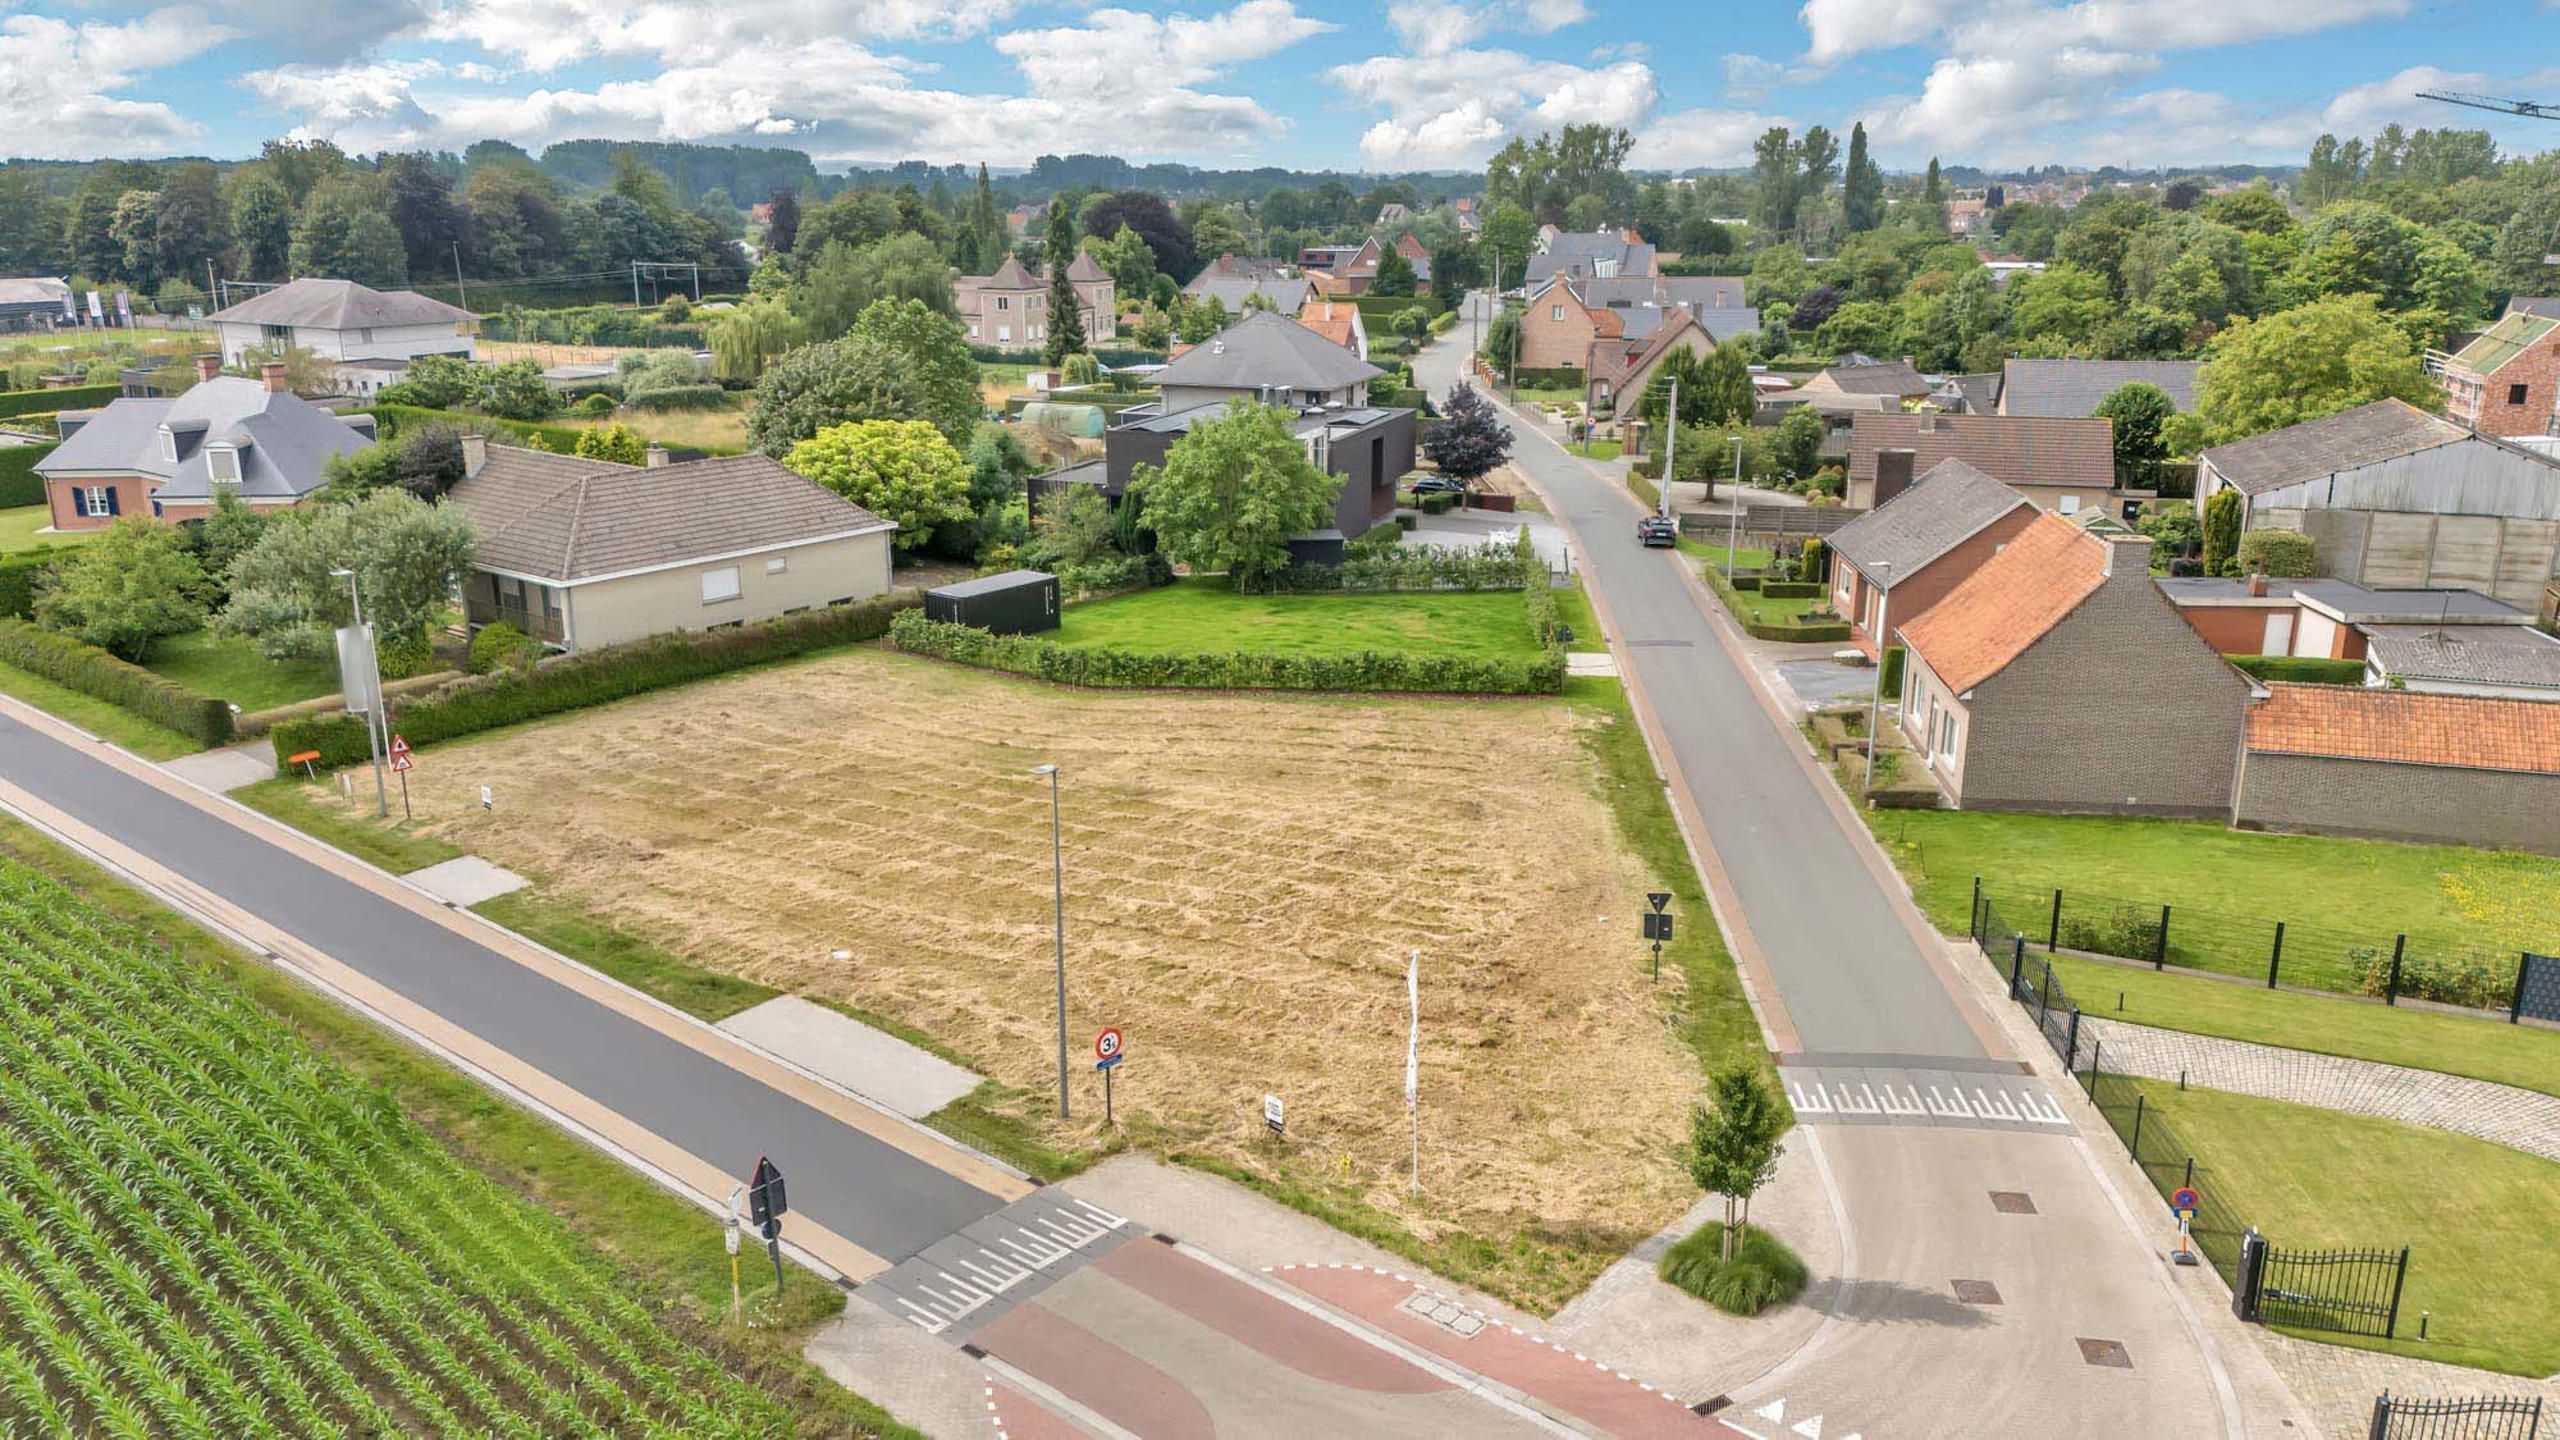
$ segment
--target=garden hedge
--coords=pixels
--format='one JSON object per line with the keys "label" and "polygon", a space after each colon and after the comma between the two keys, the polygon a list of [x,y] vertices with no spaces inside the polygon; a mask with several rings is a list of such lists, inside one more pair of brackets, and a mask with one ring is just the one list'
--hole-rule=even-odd
{"label": "garden hedge", "polygon": [[123,660],[102,649],[39,629],[24,620],[0,618],[0,662],[42,677],[83,694],[112,704],[211,747],[228,743],[233,737],[233,715],[226,702],[200,693]]}
{"label": "garden hedge", "polygon": [[1371,651],[1348,655],[1302,656],[1238,652],[1156,653],[1070,648],[1030,635],[998,635],[976,628],[927,620],[919,611],[899,615],[889,629],[890,641],[901,650],[1058,683],[1093,688],[1181,688],[1483,694],[1556,694],[1563,690],[1565,654],[1552,643],[1553,623],[1548,623],[1549,649],[1536,661],[1494,660],[1456,656],[1415,656]]}
{"label": "garden hedge", "polygon": [[0,392],[0,418],[101,406],[121,396],[121,387],[115,383],[46,389]]}
{"label": "garden hedge", "polygon": [[1771,623],[1755,619],[1740,601],[1735,590],[1714,565],[1700,566],[1700,573],[1709,587],[1725,604],[1735,620],[1754,638],[1799,643],[1834,643],[1851,639],[1851,625],[1845,620],[1806,622]]}
{"label": "garden hedge", "polygon": [[2264,655],[2228,657],[2236,667],[2261,680],[2336,685],[2362,685],[2367,668],[2362,660]]}
{"label": "garden hedge", "polygon": [[61,553],[61,547],[37,546],[27,550],[0,555],[0,616],[22,620],[32,620],[34,596],[38,580]]}
{"label": "garden hedge", "polygon": [[1295,565],[1238,589],[1244,593],[1374,593],[1441,590],[1474,591],[1522,589],[1548,583],[1548,569],[1532,555],[1525,559],[1510,549],[1397,548],[1376,556],[1354,557],[1339,565]]}
{"label": "garden hedge", "polygon": [[34,472],[33,465],[58,447],[51,445],[23,445],[0,448],[0,508],[14,508],[44,504],[47,498],[43,479]]}
{"label": "garden hedge", "polygon": [[380,440],[394,440],[404,429],[423,423],[449,423],[464,430],[490,434],[502,432],[524,441],[539,439],[544,447],[558,453],[571,453],[579,436],[585,432],[580,428],[508,420],[475,412],[446,410],[391,404],[375,404],[350,413],[369,414],[375,418]]}
{"label": "garden hedge", "polygon": [[[669,634],[549,660],[530,669],[472,677],[405,703],[395,698],[388,702],[394,726],[413,748],[599,704],[817,650],[881,638],[897,615],[921,604],[921,592],[909,591],[729,629]],[[272,730],[280,773],[287,773],[286,757],[303,750],[321,749],[324,764],[338,766],[366,759],[362,721],[340,714],[284,722]]]}

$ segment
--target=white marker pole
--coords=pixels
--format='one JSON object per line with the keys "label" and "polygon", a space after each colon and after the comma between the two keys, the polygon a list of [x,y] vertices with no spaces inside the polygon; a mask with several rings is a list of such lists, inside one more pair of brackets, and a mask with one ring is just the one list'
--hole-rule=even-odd
{"label": "white marker pole", "polygon": [[1407,980],[1409,1015],[1408,1052],[1405,1073],[1405,1092],[1412,1128],[1412,1161],[1411,1190],[1417,1194],[1419,1189],[1418,1051],[1419,1029],[1418,972],[1419,949],[1409,952]]}

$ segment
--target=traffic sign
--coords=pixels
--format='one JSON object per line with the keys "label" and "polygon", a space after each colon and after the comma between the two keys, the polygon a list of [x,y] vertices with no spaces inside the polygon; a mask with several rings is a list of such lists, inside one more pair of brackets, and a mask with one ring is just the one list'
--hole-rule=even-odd
{"label": "traffic sign", "polygon": [[749,1183],[750,1214],[761,1235],[768,1240],[776,1239],[780,1232],[782,1216],[788,1212],[787,1194],[783,1174],[768,1158],[760,1158]]}
{"label": "traffic sign", "polygon": [[2172,1210],[2182,1215],[2193,1215],[2200,1207],[2200,1197],[2194,1189],[2182,1187],[2173,1193],[2170,1199]]}
{"label": "traffic sign", "polygon": [[1095,1043],[1096,1069],[1107,1069],[1120,1062],[1123,1057],[1123,1039],[1120,1031],[1115,1028],[1107,1028],[1099,1033]]}
{"label": "traffic sign", "polygon": [[1658,913],[1663,911],[1674,896],[1669,892],[1649,892],[1648,897],[1653,909]]}
{"label": "traffic sign", "polygon": [[1674,917],[1666,913],[1642,915],[1642,938],[1661,944],[1673,939]]}
{"label": "traffic sign", "polygon": [[392,739],[389,754],[391,768],[396,772],[404,773],[411,769],[413,764],[409,748],[402,737],[395,734]]}
{"label": "traffic sign", "polygon": [[1267,1093],[1263,1098],[1263,1116],[1267,1129],[1276,1136],[1285,1134],[1285,1109],[1281,1097]]}

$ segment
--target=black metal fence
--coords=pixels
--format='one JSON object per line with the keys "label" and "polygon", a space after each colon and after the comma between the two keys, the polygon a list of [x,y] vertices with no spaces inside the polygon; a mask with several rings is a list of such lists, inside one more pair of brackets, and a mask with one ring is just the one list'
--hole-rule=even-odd
{"label": "black metal fence", "polygon": [[2367,1440],[2535,1440],[2543,1408],[2540,1397],[2483,1397],[2460,1399],[2423,1399],[2395,1397],[2386,1391],[2376,1398]]}
{"label": "black metal fence", "polygon": [[2273,1246],[2252,1231],[2243,1236],[2240,1279],[2235,1286],[2235,1307],[2242,1319],[2380,1338],[2393,1337],[2410,1255],[2406,1246],[2396,1251],[2351,1249],[2296,1251]]}
{"label": "black metal fence", "polygon": [[[2530,968],[2522,950],[2499,949],[2412,932],[2378,932],[2313,920],[2246,915],[2074,888],[2018,886],[1976,878],[1977,894],[1999,907],[2034,949],[2080,951],[2170,968],[2198,969],[2278,985],[2380,997],[2389,1002],[2415,998],[2534,1017],[2534,1005],[2517,1006],[2519,977]],[[2545,961],[2541,977],[2560,989],[2560,962]]]}

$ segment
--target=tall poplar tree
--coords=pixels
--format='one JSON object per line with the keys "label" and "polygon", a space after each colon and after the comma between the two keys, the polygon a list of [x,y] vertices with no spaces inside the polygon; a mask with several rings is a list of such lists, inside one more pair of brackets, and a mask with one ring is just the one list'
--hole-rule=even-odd
{"label": "tall poplar tree", "polygon": [[1068,272],[1076,255],[1073,221],[1063,196],[1053,199],[1049,211],[1045,241],[1045,257],[1049,272],[1049,311],[1043,357],[1046,364],[1056,368],[1068,356],[1084,352],[1086,343],[1078,296]]}

